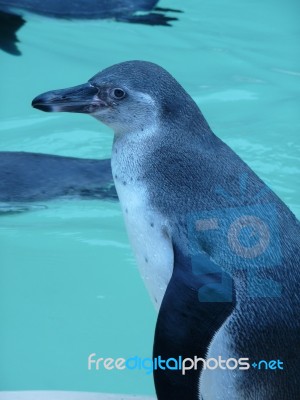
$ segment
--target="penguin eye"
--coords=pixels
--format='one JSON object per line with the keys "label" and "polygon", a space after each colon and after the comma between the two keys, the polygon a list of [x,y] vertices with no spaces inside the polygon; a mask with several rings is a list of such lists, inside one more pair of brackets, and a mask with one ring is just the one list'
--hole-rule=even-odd
{"label": "penguin eye", "polygon": [[124,98],[126,94],[124,90],[120,88],[114,88],[111,93],[114,98],[119,100]]}

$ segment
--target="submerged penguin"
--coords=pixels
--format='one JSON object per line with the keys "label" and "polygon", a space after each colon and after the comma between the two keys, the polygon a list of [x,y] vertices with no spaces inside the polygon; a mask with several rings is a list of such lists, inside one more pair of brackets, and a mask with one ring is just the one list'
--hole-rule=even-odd
{"label": "submerged penguin", "polygon": [[159,0],[81,0],[74,1],[72,0],[5,0],[0,0],[0,48],[5,51],[11,54],[17,55],[21,54],[17,46],[18,39],[16,33],[25,22],[24,16],[28,13],[31,13],[61,19],[115,19],[116,21],[151,25],[162,25],[169,26],[172,21],[178,18],[165,15],[167,11],[181,12],[177,10],[155,7]]}
{"label": "submerged penguin", "polygon": [[107,199],[112,200],[117,199],[117,195],[113,183],[110,163],[110,159],[99,160],[60,156],[47,154],[23,152],[0,152],[0,202],[12,203],[42,201],[60,197],[69,198],[84,198]]}
{"label": "submerged penguin", "polygon": [[292,212],[238,156],[213,133],[195,102],[172,76],[162,68],[150,62],[130,61],[107,68],[82,85],[67,89],[50,91],[35,98],[32,103],[33,107],[46,111],[59,111],[87,113],[114,129],[114,139],[112,153],[112,171],[128,232],[140,270],[153,300],[159,310],[154,343],[154,358],[173,359],[153,372],[158,400],[209,400],[300,399],[300,307],[299,224]]}

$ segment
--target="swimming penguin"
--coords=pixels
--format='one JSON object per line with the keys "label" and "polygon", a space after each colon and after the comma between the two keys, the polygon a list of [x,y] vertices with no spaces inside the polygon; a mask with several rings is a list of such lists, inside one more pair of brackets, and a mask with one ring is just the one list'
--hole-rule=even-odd
{"label": "swimming penguin", "polygon": [[49,17],[72,20],[77,19],[115,19],[116,21],[151,25],[159,25],[170,26],[171,22],[177,20],[176,16],[170,17],[164,14],[170,11],[181,12],[177,10],[155,7],[159,0],[79,0],[75,2],[72,0],[42,0],[0,0],[0,48],[10,54],[17,55],[21,54],[16,44],[18,41],[16,33],[25,22],[24,18],[28,13],[32,13]]}
{"label": "swimming penguin", "polygon": [[158,400],[218,400],[244,400],[261,399],[265,400],[300,399],[300,309],[299,222],[288,208],[246,164],[228,146],[215,136],[195,102],[173,77],[161,67],[150,62],[130,61],[107,68],[82,85],[67,89],[50,91],[35,98],[32,103],[33,107],[46,111],[63,111],[89,114],[114,129],[114,139],[112,151],[112,171],[129,236],[141,272],[153,300],[159,309],[154,342],[154,358],[164,357],[164,363],[153,371]]}
{"label": "swimming penguin", "polygon": [[94,198],[116,200],[117,196],[114,186],[109,159],[100,160],[86,159],[45,154],[22,152],[0,152],[0,202],[31,202],[51,199],[59,197],[78,198]]}

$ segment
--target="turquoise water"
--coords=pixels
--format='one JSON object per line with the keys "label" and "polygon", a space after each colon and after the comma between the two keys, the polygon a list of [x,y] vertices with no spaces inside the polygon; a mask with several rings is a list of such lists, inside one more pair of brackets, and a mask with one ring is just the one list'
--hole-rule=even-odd
{"label": "turquoise water", "polygon": [[[231,146],[299,216],[300,212],[299,153],[300,100],[299,95],[300,72],[299,25],[300,6],[294,1],[267,0],[250,2],[211,0],[192,0],[185,2],[165,0],[159,6],[179,8],[185,11],[172,28],[132,25],[110,21],[59,21],[33,16],[19,32],[21,58],[0,53],[0,115],[0,150],[43,152],[69,156],[98,158],[109,157],[112,139],[111,131],[85,115],[59,114],[45,114],[31,108],[31,98],[44,91],[83,83],[99,70],[117,62],[132,59],[144,59],[158,63],[170,71],[196,100],[216,134]],[[139,275],[126,235],[119,204],[99,201],[57,200],[39,203],[48,209],[0,217],[0,319],[0,390],[69,390],[149,394],[154,393],[152,378],[143,372],[123,371],[87,371],[87,355],[93,352],[105,357],[151,356],[151,352],[156,315]]]}

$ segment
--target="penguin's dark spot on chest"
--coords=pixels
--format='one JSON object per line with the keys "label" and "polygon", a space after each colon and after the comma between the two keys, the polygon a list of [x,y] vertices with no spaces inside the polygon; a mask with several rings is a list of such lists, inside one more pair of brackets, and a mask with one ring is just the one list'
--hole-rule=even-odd
{"label": "penguin's dark spot on chest", "polygon": [[115,150],[115,154],[119,153],[118,152],[116,148]]}
{"label": "penguin's dark spot on chest", "polygon": [[126,186],[127,182],[125,181],[123,181],[123,185]]}
{"label": "penguin's dark spot on chest", "polygon": [[148,259],[149,258],[145,257],[145,262],[148,263]]}
{"label": "penguin's dark spot on chest", "polygon": [[125,212],[127,215],[128,213],[128,209],[126,207]]}
{"label": "penguin's dark spot on chest", "polygon": [[115,173],[114,178],[117,179],[118,177],[117,173],[116,175]]}
{"label": "penguin's dark spot on chest", "polygon": [[152,221],[150,224],[151,227],[154,227],[154,223]]}

